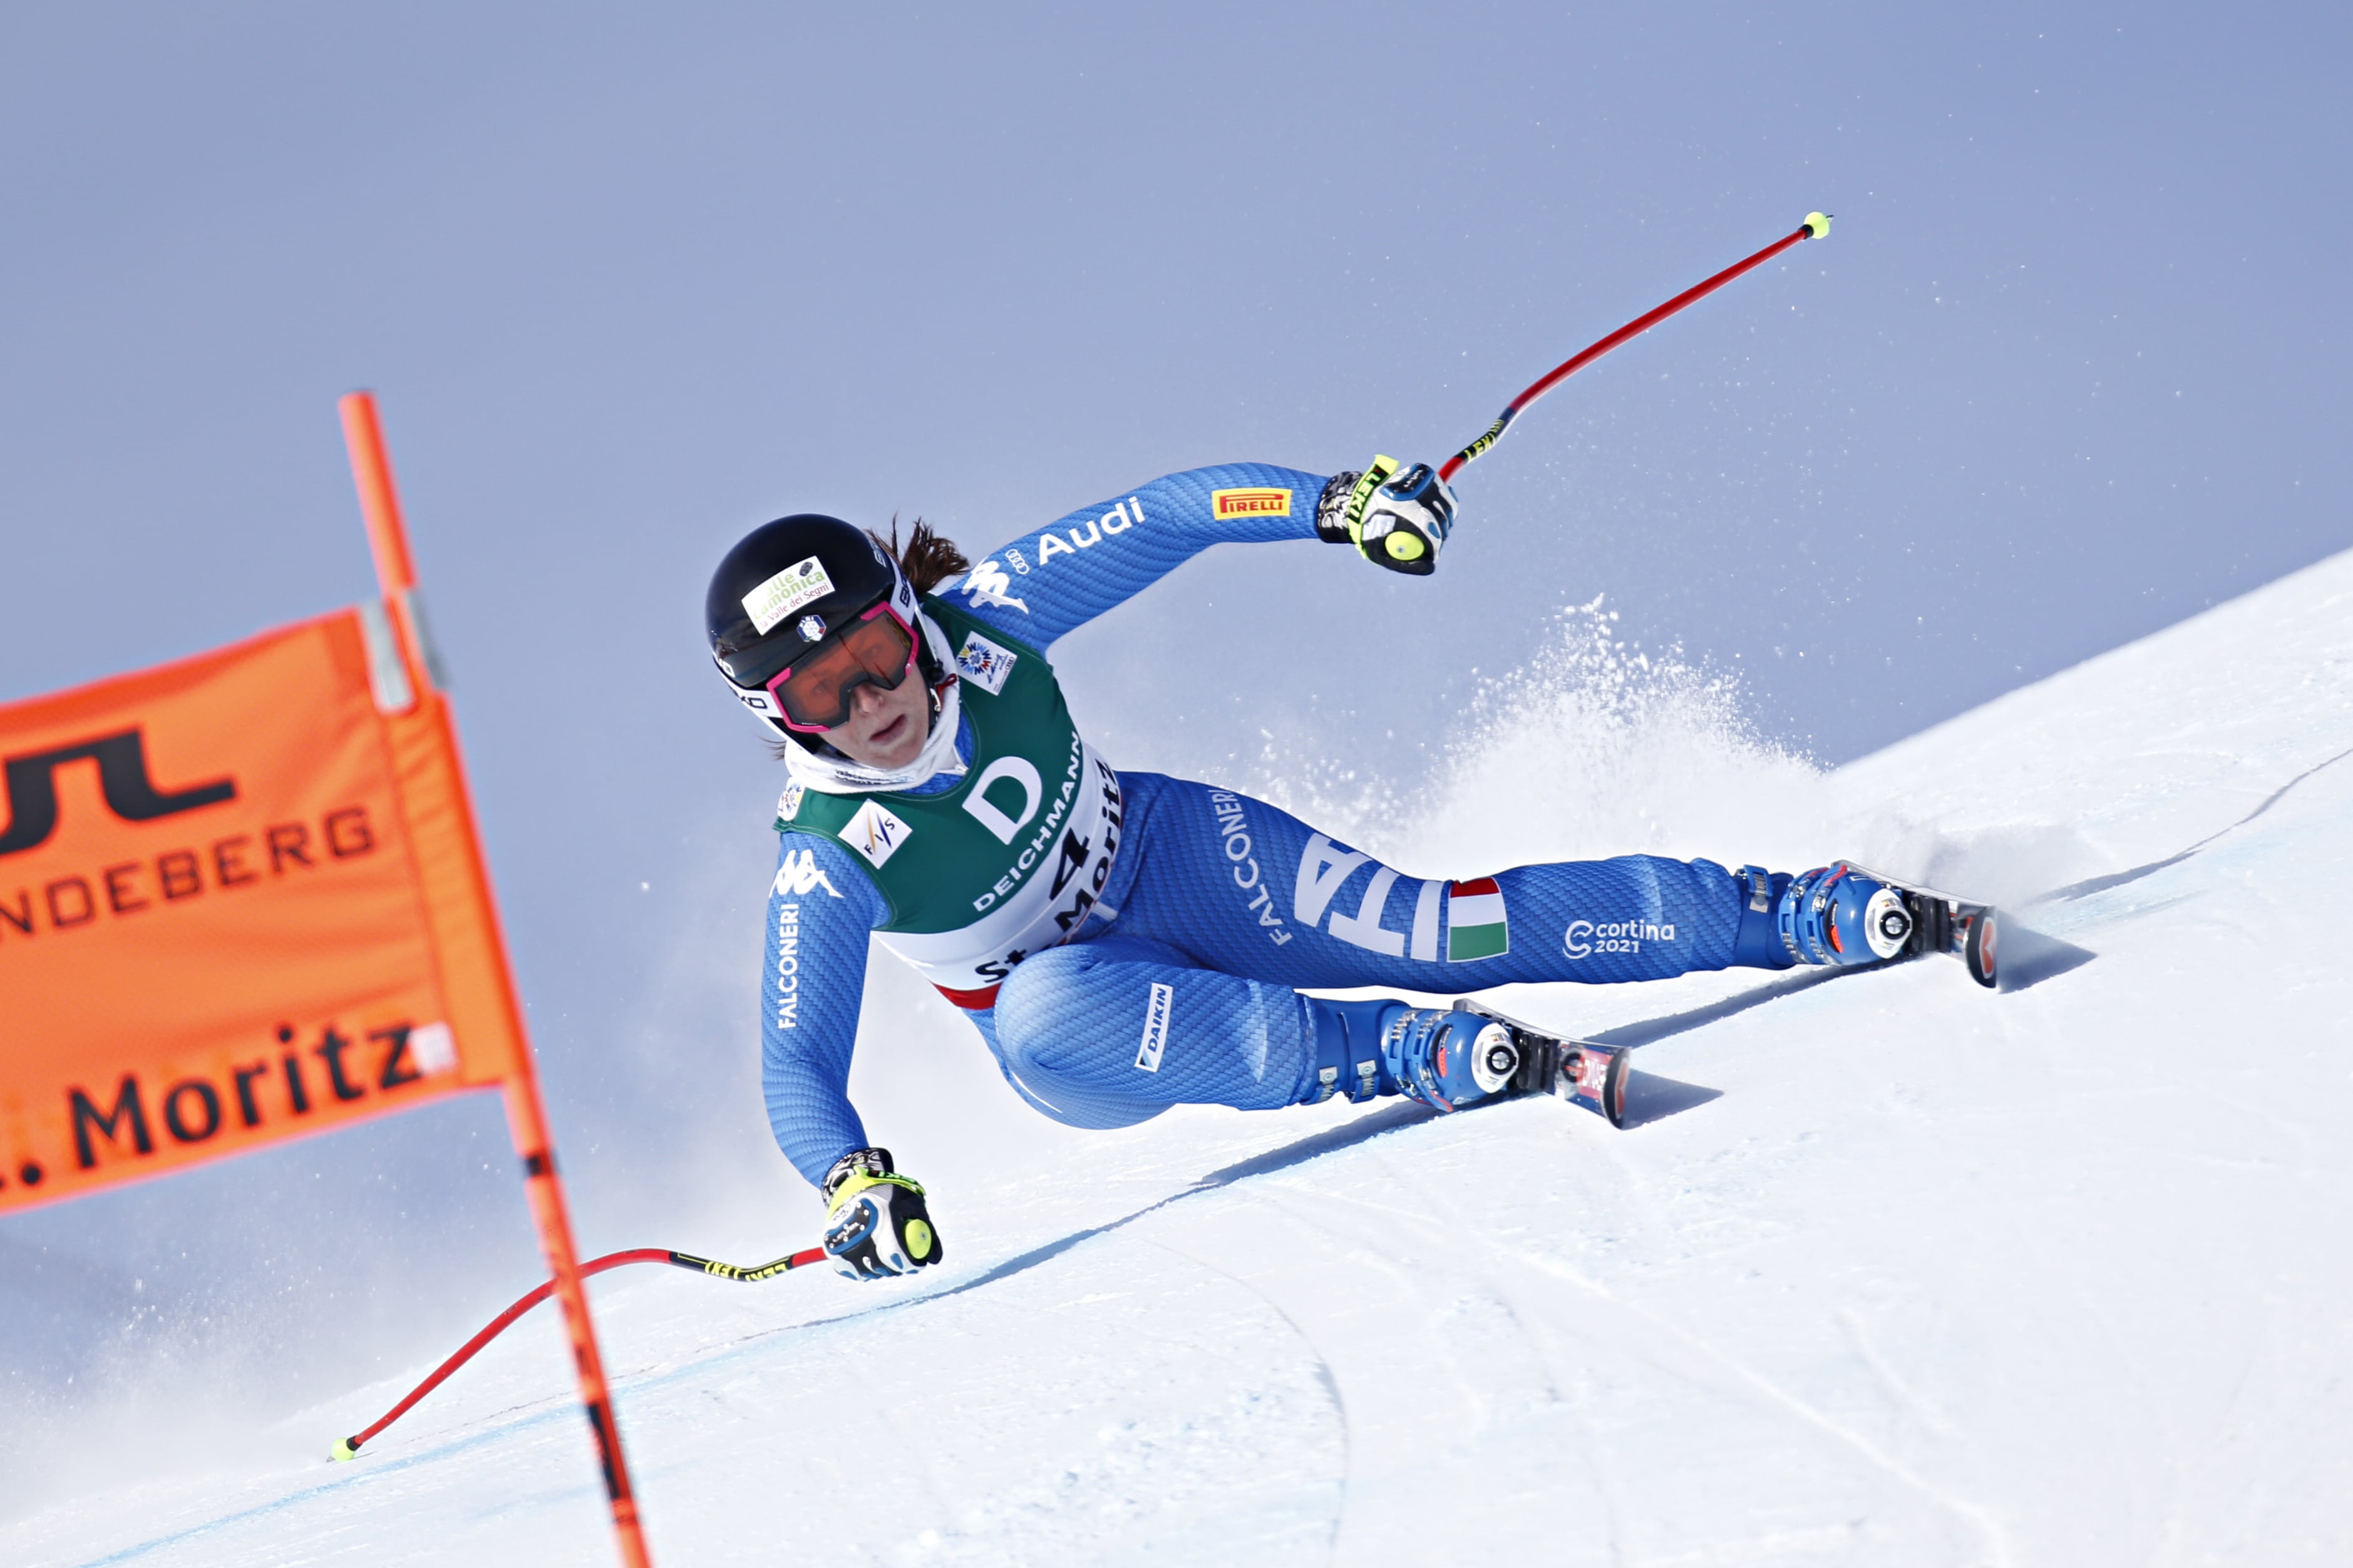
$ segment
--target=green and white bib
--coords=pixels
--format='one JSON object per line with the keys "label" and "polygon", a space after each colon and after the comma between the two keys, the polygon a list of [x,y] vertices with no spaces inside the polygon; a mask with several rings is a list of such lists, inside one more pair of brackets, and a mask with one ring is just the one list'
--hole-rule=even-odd
{"label": "green and white bib", "polygon": [[896,793],[828,794],[794,784],[779,802],[777,830],[833,837],[864,865],[891,912],[878,931],[881,941],[962,1007],[992,1006],[997,987],[1024,957],[1068,939],[1092,912],[1108,919],[1117,911],[1096,908],[1118,847],[1123,817],[1117,776],[1079,736],[1055,675],[1042,652],[935,597],[925,597],[923,611],[946,636],[959,678],[961,711],[973,729],[969,771],[952,790],[922,795]]}

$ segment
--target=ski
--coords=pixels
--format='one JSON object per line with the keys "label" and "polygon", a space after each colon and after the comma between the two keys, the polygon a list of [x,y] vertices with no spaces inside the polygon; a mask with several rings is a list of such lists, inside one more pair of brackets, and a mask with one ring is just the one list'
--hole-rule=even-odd
{"label": "ski", "polygon": [[1992,907],[1849,862],[1850,869],[1901,891],[1913,921],[1901,958],[1931,952],[1947,952],[1961,958],[1972,980],[1990,990],[1998,985],[1998,911]]}
{"label": "ski", "polygon": [[1614,1126],[1623,1129],[1630,1053],[1626,1047],[1558,1037],[1540,1026],[1509,1016],[1472,998],[1457,998],[1452,1007],[1498,1023],[1510,1031],[1516,1060],[1508,1070],[1511,1094],[1550,1093],[1604,1117]]}

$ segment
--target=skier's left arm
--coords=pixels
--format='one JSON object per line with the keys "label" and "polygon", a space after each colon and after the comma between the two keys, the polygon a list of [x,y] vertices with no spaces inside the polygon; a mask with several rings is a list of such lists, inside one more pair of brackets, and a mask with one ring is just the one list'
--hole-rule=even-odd
{"label": "skier's left arm", "polygon": [[[1418,574],[1429,572],[1451,521],[1453,498],[1424,465],[1403,476],[1383,458],[1365,471],[1320,476],[1268,464],[1220,464],[1165,476],[1127,493],[1072,512],[1045,529],[1021,536],[981,558],[961,581],[941,591],[976,616],[1041,648],[1131,597],[1212,544],[1315,539],[1353,545],[1378,564]],[[1414,557],[1385,543],[1402,523],[1423,543]]]}

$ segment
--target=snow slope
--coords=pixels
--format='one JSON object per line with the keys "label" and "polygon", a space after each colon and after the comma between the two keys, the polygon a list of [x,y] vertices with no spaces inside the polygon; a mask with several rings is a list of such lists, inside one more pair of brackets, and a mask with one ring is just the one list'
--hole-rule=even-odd
{"label": "snow slope", "polygon": [[[2186,1564],[2353,1562],[2353,1080],[2343,910],[2353,861],[2353,554],[2346,554],[1823,776],[1725,730],[1691,682],[1603,687],[1556,668],[1498,701],[1494,748],[1461,760],[1430,842],[1385,842],[1377,821],[1341,825],[1417,869],[1463,871],[1481,844],[1535,838],[1553,855],[1636,847],[1807,865],[1837,852],[2005,900],[2042,936],[2005,954],[2024,987],[1988,995],[1944,959],[1862,975],[1699,976],[1651,988],[1521,987],[1503,1006],[1641,1047],[1630,1131],[1548,1102],[1435,1118],[1404,1106],[1257,1115],[1184,1110],[1127,1133],[1080,1135],[1029,1117],[976,1066],[892,1076],[892,1035],[959,1026],[881,965],[858,1089],[871,1123],[935,1190],[951,1262],[918,1287],[860,1287],[806,1274],[744,1289],[668,1271],[599,1283],[600,1318],[659,1563],[1418,1563]],[[16,1563],[603,1563],[610,1550],[553,1321],[521,1327],[349,1467],[320,1462],[327,1443],[381,1410],[409,1379],[337,1395],[269,1436],[268,1458],[62,1502],[0,1537]]]}

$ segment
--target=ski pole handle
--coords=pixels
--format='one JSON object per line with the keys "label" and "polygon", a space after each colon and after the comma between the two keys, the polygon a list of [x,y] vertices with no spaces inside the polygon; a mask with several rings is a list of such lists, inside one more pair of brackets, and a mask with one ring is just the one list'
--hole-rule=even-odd
{"label": "ski pole handle", "polygon": [[1438,471],[1440,480],[1449,482],[1461,468],[1495,445],[1516,416],[1561,381],[1600,356],[1804,239],[1825,237],[1830,229],[1830,216],[1811,212],[1796,230],[1623,326],[1567,360],[1521,393],[1482,436],[1446,461]]}

